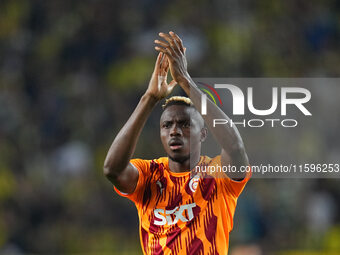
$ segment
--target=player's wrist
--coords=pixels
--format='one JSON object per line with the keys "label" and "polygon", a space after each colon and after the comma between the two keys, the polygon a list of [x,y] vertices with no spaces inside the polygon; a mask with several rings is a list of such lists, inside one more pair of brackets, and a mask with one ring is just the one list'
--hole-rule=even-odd
{"label": "player's wrist", "polygon": [[176,81],[181,87],[189,86],[192,79],[191,78],[189,74],[190,73],[186,73],[186,74],[182,76],[177,78]]}
{"label": "player's wrist", "polygon": [[160,98],[160,96],[154,94],[148,91],[146,91],[142,97],[142,99],[147,101],[148,102],[153,104],[157,104],[162,98]]}
{"label": "player's wrist", "polygon": [[182,88],[183,89],[186,91],[188,89],[190,89],[191,84],[194,84],[192,79],[189,74],[186,75],[177,80],[177,82]]}

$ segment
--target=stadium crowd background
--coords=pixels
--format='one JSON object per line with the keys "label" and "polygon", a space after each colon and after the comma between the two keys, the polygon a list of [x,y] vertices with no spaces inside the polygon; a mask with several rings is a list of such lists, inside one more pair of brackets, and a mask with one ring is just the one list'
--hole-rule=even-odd
{"label": "stadium crowd background", "polygon": [[[340,77],[340,3],[336,1],[236,1],[232,0],[170,1],[134,0],[130,1],[2,0],[0,4],[0,253],[7,254],[51,253],[132,254],[141,252],[139,244],[137,214],[132,203],[116,195],[102,173],[103,160],[114,136],[127,119],[145,90],[152,71],[156,55],[152,44],[158,32],[172,30],[181,35],[188,50],[189,73],[194,77]],[[233,254],[317,254],[321,252],[340,253],[340,185],[337,179],[255,179],[250,182],[241,198],[236,212],[235,229],[232,233],[230,246]],[[305,139],[295,141],[293,136],[290,142],[296,142],[296,153],[303,158],[324,160],[331,155],[339,161],[340,127],[340,116],[332,116],[329,106],[339,107],[338,101],[324,100],[324,105],[311,105],[332,117],[329,122],[309,127],[304,135]],[[144,130],[136,153],[137,157],[152,158],[163,155],[158,137],[158,122],[160,109],[156,109]],[[264,145],[273,145],[277,158],[271,158],[272,163],[281,160],[277,155],[287,155],[292,152],[285,150],[286,137],[278,135],[274,140],[262,139]],[[245,145],[258,150],[248,150],[249,157],[260,162],[268,155],[261,153],[261,144],[249,145],[245,139]],[[323,98],[332,98],[332,90],[319,88]]]}

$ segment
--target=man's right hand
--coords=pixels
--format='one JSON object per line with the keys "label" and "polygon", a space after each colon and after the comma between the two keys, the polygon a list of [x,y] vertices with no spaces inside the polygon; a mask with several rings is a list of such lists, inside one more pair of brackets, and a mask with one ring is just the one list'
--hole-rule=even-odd
{"label": "man's right hand", "polygon": [[158,55],[152,76],[150,80],[148,88],[146,92],[146,94],[147,94],[158,100],[158,101],[166,97],[170,94],[177,83],[174,80],[167,84],[167,76],[169,69],[169,64],[166,56],[164,53],[160,52]]}
{"label": "man's right hand", "polygon": [[138,181],[139,175],[138,171],[130,162],[131,157],[133,156],[138,139],[147,119],[149,116],[152,110],[159,100],[169,95],[177,83],[174,81],[167,85],[167,76],[169,69],[168,61],[163,53],[159,53],[155,66],[147,91],[142,97],[139,103],[127,122],[125,124],[115,138],[109,150],[104,163],[104,175],[122,192],[130,194],[134,191]]}

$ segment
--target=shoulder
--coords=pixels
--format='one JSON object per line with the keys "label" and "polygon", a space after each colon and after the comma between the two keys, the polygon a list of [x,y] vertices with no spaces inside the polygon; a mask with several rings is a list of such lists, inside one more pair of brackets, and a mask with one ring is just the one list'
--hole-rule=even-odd
{"label": "shoulder", "polygon": [[216,155],[218,156],[212,157],[212,158],[206,155],[203,156],[202,155],[199,163],[199,165],[221,165],[221,155]]}
{"label": "shoulder", "polygon": [[157,167],[158,169],[158,165],[168,166],[168,158],[166,157],[159,157],[161,158],[153,159],[145,159],[135,158],[130,160],[130,163],[134,165],[137,169],[142,171],[143,172],[150,169],[150,168],[154,168]]}
{"label": "shoulder", "polygon": [[152,161],[157,163],[160,164],[168,165],[168,157],[160,157],[160,158],[152,160]]}

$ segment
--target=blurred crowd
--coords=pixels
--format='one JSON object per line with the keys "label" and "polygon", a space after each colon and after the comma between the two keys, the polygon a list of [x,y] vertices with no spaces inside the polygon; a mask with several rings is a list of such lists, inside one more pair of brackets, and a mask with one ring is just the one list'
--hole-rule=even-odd
{"label": "blurred crowd", "polygon": [[[336,1],[240,1],[230,0],[197,1],[161,0],[126,1],[92,0],[76,1],[54,0],[1,0],[0,5],[0,254],[49,253],[140,254],[137,213],[132,203],[114,193],[112,187],[102,174],[102,166],[107,151],[115,135],[130,115],[147,86],[156,57],[153,41],[160,31],[176,31],[182,38],[187,49],[189,72],[193,77],[340,77],[340,2]],[[237,255],[245,244],[257,254],[267,254],[271,251],[296,251],[300,250],[340,252],[340,188],[338,179],[253,179],[239,200],[230,246]],[[317,155],[332,154],[334,159],[340,160],[339,116],[334,116],[331,125],[309,127],[306,142],[299,147],[301,154]],[[163,155],[157,134],[160,109],[156,109],[145,127],[135,155],[142,158],[155,158]],[[250,161],[255,158],[258,162],[267,157],[258,149],[248,151]],[[324,99],[332,96],[332,90],[322,90]],[[286,139],[276,136],[275,144],[280,145]],[[287,154],[284,147],[276,146],[274,150]]]}

